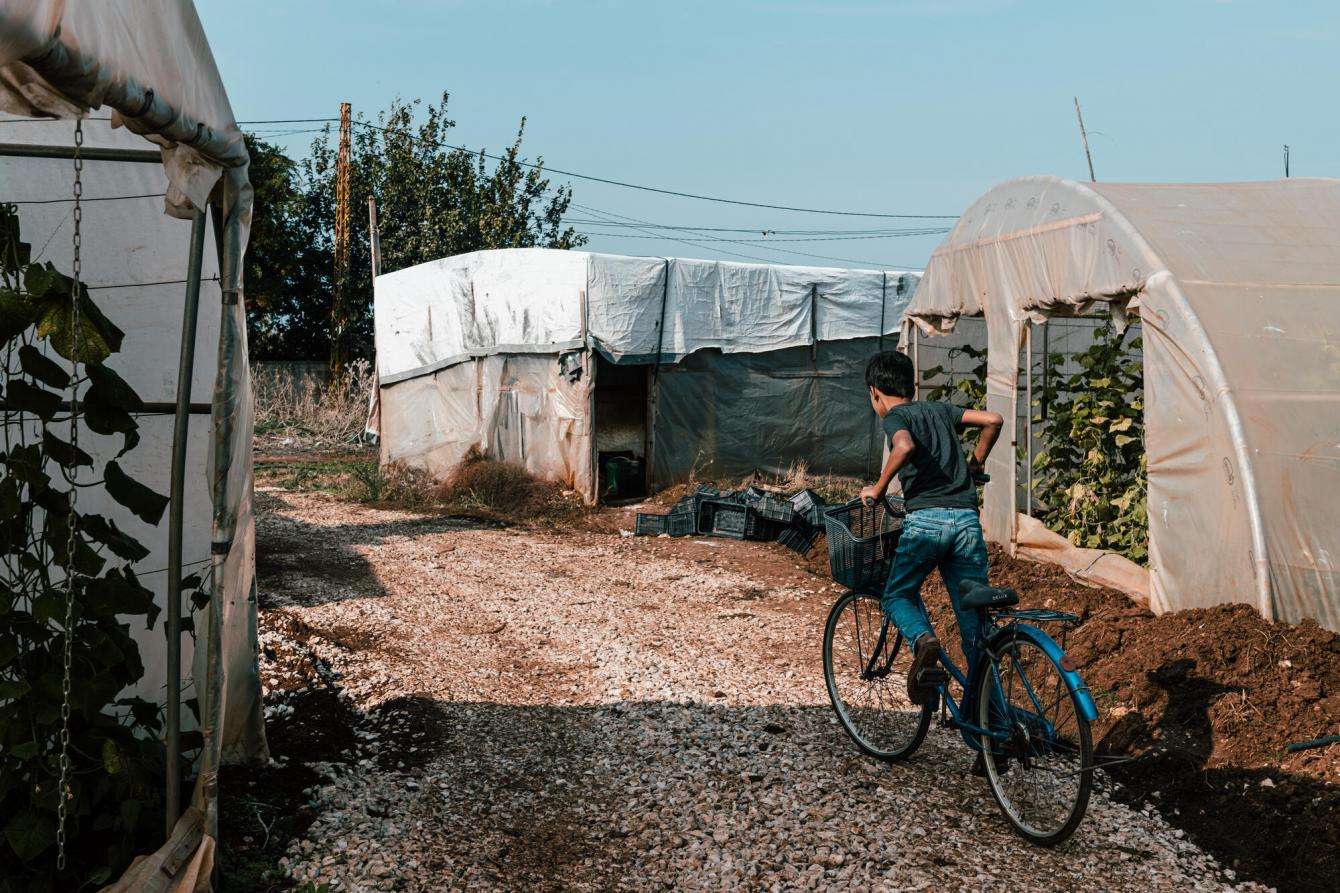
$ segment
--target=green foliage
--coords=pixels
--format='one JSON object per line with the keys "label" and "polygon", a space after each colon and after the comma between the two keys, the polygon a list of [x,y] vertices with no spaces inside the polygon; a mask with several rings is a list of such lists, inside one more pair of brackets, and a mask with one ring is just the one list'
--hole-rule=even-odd
{"label": "green foliage", "polygon": [[383,273],[445,256],[490,248],[521,247],[575,248],[586,240],[561,222],[572,198],[570,189],[551,187],[538,158],[534,169],[520,165],[524,118],[513,142],[495,163],[478,153],[446,147],[455,124],[447,115],[447,95],[434,105],[396,100],[372,122],[359,116],[352,131],[350,166],[351,237],[346,301],[334,307],[333,251],[338,140],[329,130],[313,142],[310,157],[296,163],[272,146],[249,138],[250,170],[256,201],[248,252],[248,310],[252,356],[258,359],[330,359],[332,320],[336,319],[344,359],[372,356],[371,261],[366,231],[366,199],[377,198]]}
{"label": "green foliage", "polygon": [[[1147,560],[1147,487],[1144,442],[1143,372],[1138,334],[1128,339],[1110,325],[1095,330],[1093,345],[1073,357],[1080,367],[1073,375],[1057,376],[1036,402],[1048,404],[1049,412],[1043,427],[1043,447],[1034,458],[1035,494],[1045,507],[1039,516],[1046,524],[1078,546],[1113,550],[1141,563]],[[1062,359],[1058,354],[1050,359],[1054,368],[1059,367]]]}
{"label": "green foliage", "polygon": [[[1041,520],[1076,545],[1115,551],[1143,564],[1147,557],[1146,471],[1143,438],[1143,373],[1139,337],[1119,334],[1110,326],[1095,329],[1094,344],[1072,358],[1080,367],[1072,376],[1053,375],[1047,389],[1037,391],[1034,419],[1041,417],[1036,408],[1047,405],[1049,414],[1040,431],[1042,446],[1034,458],[1034,495],[1044,506],[1038,513]],[[984,408],[986,393],[986,351],[966,345],[949,350],[950,364],[925,370],[924,378],[940,382],[927,393],[928,399],[948,401],[964,408]],[[978,436],[974,428],[963,433],[964,447],[970,449]],[[1060,369],[1066,357],[1055,353],[1049,358],[1052,369]],[[974,363],[965,373],[953,362],[961,356]]]}
{"label": "green foliage", "polygon": [[[984,409],[986,400],[987,351],[966,344],[948,350],[949,366],[933,366],[922,374],[925,380],[940,382],[926,393],[926,400],[947,402],[964,409]],[[978,435],[977,429],[967,429],[959,434],[964,447],[970,451],[975,446]],[[972,365],[965,373],[956,369],[955,361],[964,356]]]}
{"label": "green foliage", "polygon": [[[113,462],[99,464],[88,452],[70,442],[69,371],[49,354],[70,358],[75,348],[69,305],[73,282],[50,265],[29,264],[13,206],[0,204],[0,335],[6,373],[0,462],[0,812],[0,891],[74,889],[89,881],[105,882],[153,839],[161,827],[164,760],[158,706],[139,699],[117,699],[119,692],[142,677],[144,669],[126,617],[141,618],[151,629],[158,611],[152,593],[141,584],[130,566],[149,551],[109,519],[93,514],[75,514],[74,555],[69,556],[71,495],[75,490],[106,486],[108,494],[149,523],[156,523],[166,500],[126,474]],[[133,411],[142,406],[131,388],[101,362],[120,348],[123,334],[94,306],[81,286],[79,352],[84,420],[95,432],[122,434],[127,449],[138,440]],[[71,636],[72,663],[66,872],[55,870],[64,643]],[[73,623],[67,630],[64,567],[75,568]]]}

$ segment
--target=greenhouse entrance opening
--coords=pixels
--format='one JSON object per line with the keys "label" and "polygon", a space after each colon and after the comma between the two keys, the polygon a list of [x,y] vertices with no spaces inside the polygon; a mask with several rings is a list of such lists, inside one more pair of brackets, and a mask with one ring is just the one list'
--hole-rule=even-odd
{"label": "greenhouse entrance opening", "polygon": [[652,369],[648,365],[613,364],[597,353],[594,381],[594,434],[600,499],[605,503],[644,498],[649,493],[649,380]]}

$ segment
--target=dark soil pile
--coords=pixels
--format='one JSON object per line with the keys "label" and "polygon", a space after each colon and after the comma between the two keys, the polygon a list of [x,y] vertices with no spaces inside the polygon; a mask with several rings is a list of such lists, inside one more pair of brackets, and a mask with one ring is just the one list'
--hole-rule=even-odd
{"label": "dark soil pile", "polygon": [[[1266,622],[1248,605],[1231,605],[1156,615],[1119,592],[1082,585],[1056,566],[1010,558],[991,546],[991,582],[1016,589],[1024,607],[1043,607],[1076,614],[1083,620],[1064,643],[1094,695],[1101,715],[1094,732],[1100,759],[1120,785],[1119,796],[1139,807],[1150,802],[1198,844],[1239,871],[1282,890],[1340,889],[1340,744],[1291,753],[1284,746],[1340,732],[1340,637],[1309,621],[1296,625]],[[937,574],[925,589],[926,601],[945,642],[956,642],[946,595]],[[809,559],[814,567],[826,564],[822,543]]]}

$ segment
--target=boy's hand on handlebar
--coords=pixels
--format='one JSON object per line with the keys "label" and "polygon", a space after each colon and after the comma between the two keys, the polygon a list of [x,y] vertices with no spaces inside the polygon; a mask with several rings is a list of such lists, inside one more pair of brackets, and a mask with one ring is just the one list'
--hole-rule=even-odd
{"label": "boy's hand on handlebar", "polygon": [[970,456],[968,462],[968,472],[974,477],[982,475],[985,471],[985,467],[983,462],[979,460],[974,456]]}
{"label": "boy's hand on handlebar", "polygon": [[884,496],[884,492],[876,485],[870,485],[863,488],[860,492],[860,498],[863,504],[867,506],[873,505]]}

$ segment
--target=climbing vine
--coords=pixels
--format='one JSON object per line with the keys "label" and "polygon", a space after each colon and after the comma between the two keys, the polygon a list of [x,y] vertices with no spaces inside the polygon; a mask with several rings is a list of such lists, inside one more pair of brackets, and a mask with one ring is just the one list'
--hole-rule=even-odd
{"label": "climbing vine", "polygon": [[[1148,559],[1147,490],[1144,432],[1143,371],[1138,330],[1135,326],[1120,332],[1111,323],[1094,329],[1092,344],[1071,358],[1079,367],[1073,374],[1052,376],[1052,381],[1040,392],[1036,405],[1046,404],[1049,411],[1042,428],[1042,447],[1034,458],[1035,494],[1045,507],[1038,514],[1048,527],[1067,537],[1074,545],[1115,551],[1141,563]],[[1051,357],[1052,368],[1062,368],[1062,355]]]}
{"label": "climbing vine", "polygon": [[[74,491],[101,491],[106,498],[79,497],[78,506],[117,503],[149,525],[158,524],[169,501],[129,475],[120,462],[140,441],[135,413],[144,407],[133,389],[104,362],[121,348],[123,333],[96,306],[81,283],[78,292],[79,314],[71,313],[73,281],[49,263],[32,262],[30,246],[22,241],[14,205],[0,205],[0,351],[5,365],[0,452],[0,891],[37,891],[96,888],[119,871],[162,830],[164,754],[158,705],[139,698],[117,697],[145,673],[129,622],[153,627],[158,611],[152,592],[143,585],[133,569],[150,551],[105,514],[71,512]],[[67,636],[71,637],[72,662],[68,753],[71,763],[67,788],[60,791],[59,762],[64,673],[62,657]],[[57,808],[63,797],[67,808],[67,867],[56,870]],[[70,441],[72,388],[76,389],[79,427],[97,436],[92,453]],[[74,568],[72,624],[66,629],[65,567]],[[73,380],[69,365],[78,344],[79,379]]]}
{"label": "climbing vine", "polygon": [[[1074,368],[1073,373],[1052,375],[1034,396],[1034,418],[1040,420],[1040,448],[1034,457],[1034,496],[1042,505],[1034,513],[1051,529],[1067,537],[1074,545],[1116,551],[1141,564],[1147,560],[1146,470],[1144,444],[1143,370],[1137,326],[1118,333],[1110,323],[1094,329],[1093,342],[1084,350],[1074,355],[1051,354],[1047,360],[1053,370]],[[950,366],[934,366],[923,373],[925,379],[938,383],[928,392],[928,399],[946,401],[965,408],[984,408],[986,393],[986,350],[965,345],[949,350]],[[952,367],[960,356],[974,363],[965,373]],[[976,441],[976,430],[964,431],[965,449]],[[1046,405],[1045,420],[1039,409]],[[1035,373],[1035,387],[1042,378]]]}

